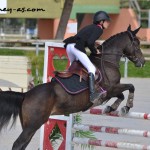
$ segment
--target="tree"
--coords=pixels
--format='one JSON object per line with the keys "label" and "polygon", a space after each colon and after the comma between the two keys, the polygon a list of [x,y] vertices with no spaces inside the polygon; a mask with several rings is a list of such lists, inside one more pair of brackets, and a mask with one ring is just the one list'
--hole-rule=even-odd
{"label": "tree", "polygon": [[56,39],[63,39],[65,34],[66,29],[68,21],[70,17],[71,12],[74,0],[65,0],[64,6],[62,12],[60,20],[57,31],[55,38]]}

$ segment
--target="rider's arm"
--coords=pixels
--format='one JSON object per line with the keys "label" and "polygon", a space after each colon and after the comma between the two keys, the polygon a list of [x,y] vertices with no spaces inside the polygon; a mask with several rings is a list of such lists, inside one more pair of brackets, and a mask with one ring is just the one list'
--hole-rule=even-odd
{"label": "rider's arm", "polygon": [[88,39],[87,42],[88,48],[89,48],[91,52],[96,54],[99,53],[97,49],[96,47],[95,49],[95,41],[99,38],[102,33],[102,32],[95,30],[94,30],[91,35]]}

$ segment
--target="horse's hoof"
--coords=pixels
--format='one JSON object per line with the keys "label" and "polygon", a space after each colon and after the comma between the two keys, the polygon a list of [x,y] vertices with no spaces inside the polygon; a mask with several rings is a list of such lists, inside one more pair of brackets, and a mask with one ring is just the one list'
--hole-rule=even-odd
{"label": "horse's hoof", "polygon": [[106,106],[106,107],[103,112],[103,113],[107,114],[105,113],[109,113],[115,110],[110,106]]}
{"label": "horse's hoof", "polygon": [[129,112],[130,108],[127,106],[125,106],[121,108],[121,115],[123,116],[127,114]]}

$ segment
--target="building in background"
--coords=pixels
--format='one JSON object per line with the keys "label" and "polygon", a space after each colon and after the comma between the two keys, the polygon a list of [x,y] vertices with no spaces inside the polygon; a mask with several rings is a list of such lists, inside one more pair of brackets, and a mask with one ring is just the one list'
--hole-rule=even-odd
{"label": "building in background", "polygon": [[[64,0],[43,0],[45,1],[37,0],[32,0],[34,1],[29,0],[23,1],[25,0],[0,0],[0,3],[4,2],[4,5],[0,5],[0,31],[1,35],[10,34],[14,34],[27,35],[23,37],[25,38],[54,39],[56,33],[59,21],[64,4]],[[112,18],[112,22],[107,31],[103,33],[102,39],[106,39],[111,36],[119,32],[125,31],[130,23],[132,25],[133,29],[138,27],[140,22],[139,17],[139,10],[137,1],[131,0],[92,0],[80,1],[82,0],[74,0],[74,3],[71,14],[70,19],[68,22],[66,33],[64,38],[75,34],[79,30],[86,25],[92,23],[93,14],[97,11],[102,10],[108,12],[111,18]],[[148,28],[144,28],[140,31],[138,36],[143,40],[150,40],[150,27]],[[149,24],[149,20],[148,22],[147,24]]]}

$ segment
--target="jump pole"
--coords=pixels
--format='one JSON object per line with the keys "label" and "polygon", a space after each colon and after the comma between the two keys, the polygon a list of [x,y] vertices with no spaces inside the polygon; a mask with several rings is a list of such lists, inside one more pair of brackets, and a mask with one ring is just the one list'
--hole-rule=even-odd
{"label": "jump pole", "polygon": [[129,112],[129,113],[123,116],[121,115],[119,111],[115,111],[107,114],[105,112],[104,114],[104,109],[93,108],[85,112],[82,113],[86,114],[101,115],[105,115],[109,116],[120,117],[130,118],[139,119],[150,120],[150,114],[146,113],[133,112]]}
{"label": "jump pole", "polygon": [[111,133],[112,134],[116,134],[131,135],[145,137],[150,138],[150,131],[138,130],[124,128],[114,127],[102,126],[88,125],[78,124],[74,124],[73,127],[73,129],[78,130],[86,131],[99,132]]}
{"label": "jump pole", "polygon": [[150,150],[150,146],[138,144],[127,143],[123,142],[115,142],[111,141],[99,140],[94,140],[87,138],[80,138],[74,137],[73,139],[73,143],[80,144],[86,144],[96,146],[101,146],[105,147],[118,148],[126,149],[135,150]]}

